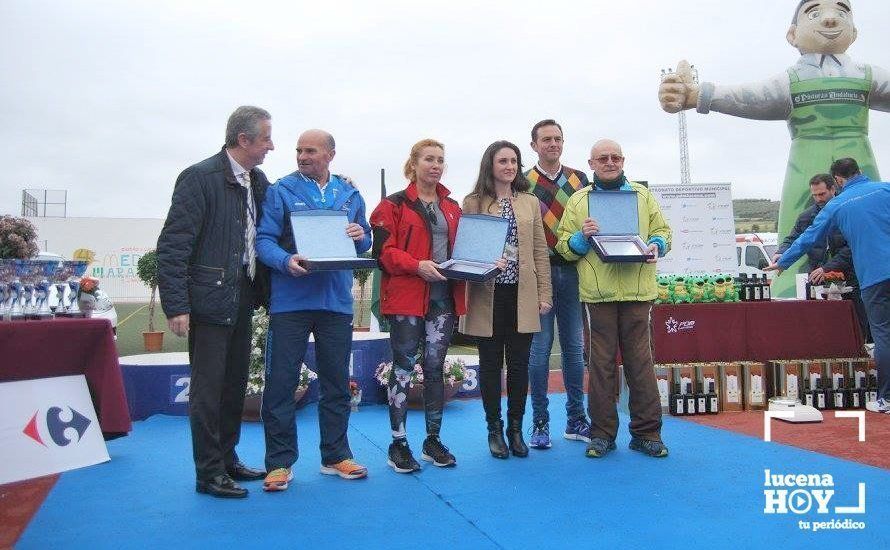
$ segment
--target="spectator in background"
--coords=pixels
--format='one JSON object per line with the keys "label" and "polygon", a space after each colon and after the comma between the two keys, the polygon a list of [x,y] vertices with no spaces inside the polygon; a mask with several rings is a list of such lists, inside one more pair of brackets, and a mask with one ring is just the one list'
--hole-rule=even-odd
{"label": "spectator in background", "polygon": [[874,356],[878,374],[878,400],[865,404],[868,411],[890,414],[890,260],[890,201],[890,185],[885,182],[873,182],[860,172],[858,164],[852,157],[835,161],[831,167],[831,173],[844,191],[826,205],[809,226],[768,270],[780,272],[790,266],[811,248],[825,239],[835,228],[839,229],[850,246],[860,285],[860,293],[866,310],[874,345]]}
{"label": "spectator in background", "polygon": [[[823,284],[825,273],[835,271],[843,273],[846,283],[854,289],[844,297],[854,301],[854,309],[860,325],[861,332],[867,342],[871,341],[866,313],[860,295],[852,259],[852,254],[841,232],[835,228],[823,243],[818,243],[807,252],[809,263],[809,281],[814,284]],[[830,174],[818,174],[809,181],[810,191],[814,204],[800,214],[792,230],[778,247],[770,261],[775,262],[809,226],[827,202],[834,198],[839,191],[834,177]]]}

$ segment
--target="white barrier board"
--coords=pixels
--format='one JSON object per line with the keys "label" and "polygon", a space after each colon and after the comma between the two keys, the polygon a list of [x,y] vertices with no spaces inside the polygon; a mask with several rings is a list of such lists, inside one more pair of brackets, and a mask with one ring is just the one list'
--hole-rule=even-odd
{"label": "white barrier board", "polygon": [[735,244],[735,231],[731,189],[730,184],[651,185],[650,189],[655,196],[663,214],[672,231],[672,245],[669,254],[657,262],[658,273],[684,274],[701,273],[727,273],[734,274],[738,272]]}
{"label": "white barrier board", "polygon": [[21,381],[0,383],[0,484],[14,482],[92,465],[110,460],[84,375],[76,375]]}

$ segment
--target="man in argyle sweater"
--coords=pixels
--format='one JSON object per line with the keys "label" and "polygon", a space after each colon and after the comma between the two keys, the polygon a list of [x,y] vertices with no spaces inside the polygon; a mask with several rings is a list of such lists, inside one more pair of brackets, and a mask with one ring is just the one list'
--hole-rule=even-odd
{"label": "man in argyle sweater", "polygon": [[551,447],[549,430],[548,391],[549,362],[554,336],[554,319],[558,327],[561,350],[561,363],[564,383],[567,394],[567,421],[564,438],[589,442],[589,424],[583,404],[583,380],[584,364],[582,348],[582,310],[579,297],[578,277],[575,265],[556,253],[557,233],[566,202],[574,192],[589,184],[585,173],[562,165],[560,160],[563,149],[563,135],[561,126],[553,119],[545,119],[533,126],[531,147],[538,155],[538,163],[524,175],[532,185],[530,190],[540,201],[543,224],[550,255],[553,296],[553,307],[550,312],[541,316],[541,331],[534,334],[529,361],[529,374],[533,412],[533,429],[530,443],[533,448],[546,449]]}

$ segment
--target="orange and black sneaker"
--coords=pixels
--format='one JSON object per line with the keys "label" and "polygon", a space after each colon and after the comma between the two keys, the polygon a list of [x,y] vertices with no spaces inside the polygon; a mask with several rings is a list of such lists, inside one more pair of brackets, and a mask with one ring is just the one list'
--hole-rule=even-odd
{"label": "orange and black sneaker", "polygon": [[358,464],[353,459],[346,459],[344,460],[332,465],[322,465],[319,471],[323,474],[330,475],[337,475],[344,479],[359,479],[367,476],[367,468]]}
{"label": "orange and black sneaker", "polygon": [[263,486],[264,491],[270,492],[283,491],[287,489],[289,485],[289,481],[293,480],[293,474],[290,468],[276,468],[269,472],[265,478]]}

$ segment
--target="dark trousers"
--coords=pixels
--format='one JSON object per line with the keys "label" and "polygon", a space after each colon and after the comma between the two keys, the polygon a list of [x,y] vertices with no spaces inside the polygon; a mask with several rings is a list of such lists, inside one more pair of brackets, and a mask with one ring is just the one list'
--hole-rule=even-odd
{"label": "dark trousers", "polygon": [[844,296],[853,302],[854,312],[858,321],[863,339],[867,343],[873,342],[870,329],[866,308],[863,301],[860,289],[854,287],[854,290]]}
{"label": "dark trousers", "polygon": [[239,307],[235,324],[228,326],[206,324],[191,322],[188,339],[191,374],[189,393],[189,413],[192,437],[193,451],[197,479],[206,480],[222,474],[238,460],[235,449],[240,437],[241,420],[248,374],[253,307],[253,294],[249,281],[245,276],[242,284]]}
{"label": "dark trousers", "polygon": [[517,333],[518,284],[497,284],[494,291],[493,308],[493,337],[478,337],[478,344],[480,367],[479,377],[480,389],[487,422],[493,422],[501,419],[502,370],[506,353],[507,373],[507,419],[520,423],[524,415],[528,388],[528,366],[530,349],[533,333]]}
{"label": "dark trousers", "polygon": [[[452,300],[430,301],[426,317],[399,315],[389,315],[390,327],[390,340],[393,356],[393,365],[387,385],[391,431],[394,439],[406,438],[407,398],[410,376],[417,361],[421,364],[423,375],[423,395],[427,435],[439,435],[443,418],[444,396],[443,366],[453,331],[455,318]],[[418,358],[418,349],[423,344],[422,358]]]}
{"label": "dark trousers", "polygon": [[272,313],[267,338],[266,376],[262,407],[266,447],[265,465],[268,472],[277,468],[290,468],[298,457],[294,394],[311,332],[314,336],[316,365],[320,394],[318,413],[321,459],[322,464],[331,465],[353,457],[349,447],[347,432],[350,411],[349,368],[352,340],[352,315],[320,310]]}
{"label": "dark trousers", "polygon": [[878,376],[878,397],[890,402],[890,280],[886,280],[875,285],[869,286],[861,291],[862,300],[866,308],[871,332],[874,342],[874,355]]}
{"label": "dark trousers", "polygon": [[661,441],[661,408],[650,342],[650,322],[651,302],[608,302],[604,303],[585,303],[590,332],[588,402],[588,409],[591,421],[591,436],[612,440],[616,440],[619,424],[615,394],[617,372],[616,355],[619,348],[622,354],[624,374],[629,388],[630,432],[633,436],[654,441]]}

